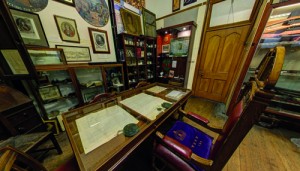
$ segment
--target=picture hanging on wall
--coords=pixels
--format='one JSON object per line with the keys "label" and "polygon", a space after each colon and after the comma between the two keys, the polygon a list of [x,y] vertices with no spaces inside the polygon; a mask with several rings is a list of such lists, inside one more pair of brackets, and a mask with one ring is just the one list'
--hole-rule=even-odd
{"label": "picture hanging on wall", "polygon": [[170,44],[165,44],[167,45],[162,45],[162,53],[169,53],[170,49]]}
{"label": "picture hanging on wall", "polygon": [[54,16],[57,26],[59,33],[60,36],[63,41],[72,42],[74,42],[79,43],[80,41],[79,35],[78,34],[77,27],[76,23],[74,19],[67,18],[60,16],[54,15]]}
{"label": "picture hanging on wall", "polygon": [[140,16],[129,11],[122,8],[121,10],[120,8],[121,15],[125,30],[128,34],[131,34],[138,35],[138,36],[142,34],[142,29],[141,25]]}
{"label": "picture hanging on wall", "polygon": [[109,8],[107,4],[106,0],[75,0],[75,5],[76,9],[82,18],[87,22],[92,25],[97,27],[101,27],[105,26],[108,22],[109,18]]}
{"label": "picture hanging on wall", "polygon": [[152,37],[156,37],[156,15],[150,11],[144,8],[143,8],[142,12],[143,16],[144,33],[144,35]]}
{"label": "picture hanging on wall", "polygon": [[185,6],[191,4],[195,2],[197,2],[197,0],[184,0],[184,4],[183,5]]}
{"label": "picture hanging on wall", "polygon": [[44,9],[48,4],[48,0],[17,0],[7,0],[7,3],[10,7],[24,11],[33,12],[38,12]]}
{"label": "picture hanging on wall", "polygon": [[38,14],[20,11],[11,9],[11,13],[14,20],[21,36],[26,46],[38,46],[47,47],[49,46],[43,29],[40,19]]}
{"label": "picture hanging on wall", "polygon": [[181,38],[176,38],[171,40],[170,48],[170,52],[169,56],[172,57],[187,57],[188,53],[189,45],[189,37],[179,37]]}
{"label": "picture hanging on wall", "polygon": [[75,6],[74,0],[55,0],[55,1],[63,3],[71,6]]}
{"label": "picture hanging on wall", "polygon": [[180,10],[180,4],[181,4],[180,0],[172,0],[172,11],[174,12]]}
{"label": "picture hanging on wall", "polygon": [[74,46],[56,45],[56,48],[63,49],[63,50],[65,57],[66,62],[86,62],[91,61],[91,58],[90,51],[89,47]]}
{"label": "picture hanging on wall", "polygon": [[141,10],[144,6],[145,8],[145,0],[123,0],[124,2],[133,6],[136,8]]}
{"label": "picture hanging on wall", "polygon": [[115,0],[113,1],[120,4],[120,0]]}
{"label": "picture hanging on wall", "polygon": [[108,39],[107,33],[106,31],[92,28],[88,28],[89,30],[90,37],[92,45],[93,51],[95,53],[110,53],[110,49]]}

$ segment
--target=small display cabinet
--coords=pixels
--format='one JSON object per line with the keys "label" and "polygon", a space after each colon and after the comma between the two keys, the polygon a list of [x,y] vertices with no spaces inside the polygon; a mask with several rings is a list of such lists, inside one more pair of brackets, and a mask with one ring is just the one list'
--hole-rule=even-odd
{"label": "small display cabinet", "polygon": [[188,61],[191,61],[191,59],[194,35],[195,35],[196,25],[194,22],[185,23],[157,30],[157,78],[158,82],[175,85],[182,87],[186,87],[188,79],[190,64]]}
{"label": "small display cabinet", "polygon": [[272,48],[279,46],[283,46],[285,49],[285,58],[282,70],[279,78],[274,89],[275,97],[270,105],[263,114],[261,120],[262,125],[271,127],[279,125],[300,130],[300,126],[299,122],[300,118],[299,108],[300,109],[300,58],[299,59],[300,51],[300,41],[299,36],[300,30],[299,26],[300,22],[299,18],[300,4],[292,4],[292,2],[280,2],[280,3],[271,5],[270,9],[271,13],[264,17],[268,20],[258,45],[254,56],[251,62],[245,81],[248,81],[250,77],[253,77],[256,69],[266,53]]}
{"label": "small display cabinet", "polygon": [[124,79],[123,65],[121,64],[109,64],[103,66],[103,70],[102,73],[104,73],[104,78],[106,86],[106,92],[111,93],[116,92],[120,92],[124,90],[125,90]]}
{"label": "small display cabinet", "polygon": [[119,35],[121,41],[119,47],[121,47],[123,52],[119,61],[124,63],[125,77],[125,81],[128,88],[135,87],[139,81],[155,82],[155,67],[156,61],[155,59],[156,39],[151,37],[141,36],[136,36],[124,33]]}

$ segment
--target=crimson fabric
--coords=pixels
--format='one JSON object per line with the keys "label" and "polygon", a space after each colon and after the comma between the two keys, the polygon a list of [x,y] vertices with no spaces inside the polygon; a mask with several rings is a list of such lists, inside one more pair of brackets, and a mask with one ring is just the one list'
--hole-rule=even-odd
{"label": "crimson fabric", "polygon": [[204,123],[208,124],[209,122],[209,120],[195,113],[191,112],[187,112],[187,114],[197,119],[198,120],[203,122]]}
{"label": "crimson fabric", "polygon": [[191,149],[193,153],[194,153],[203,158],[208,158],[210,154],[213,138],[197,129],[194,127],[186,123],[181,121],[177,121],[172,128],[168,131],[166,135],[176,140],[185,146]]}
{"label": "crimson fabric", "polygon": [[193,151],[189,148],[183,145],[177,141],[172,138],[171,138],[167,136],[166,135],[163,139],[164,143],[165,143],[173,149],[183,156],[188,159],[190,159],[192,152]]}
{"label": "crimson fabric", "polygon": [[167,162],[172,166],[174,166],[177,170],[188,171],[195,171],[195,169],[186,162],[179,157],[175,154],[173,153],[168,149],[162,145],[160,144],[158,144],[155,149],[155,154],[159,156],[161,158]]}

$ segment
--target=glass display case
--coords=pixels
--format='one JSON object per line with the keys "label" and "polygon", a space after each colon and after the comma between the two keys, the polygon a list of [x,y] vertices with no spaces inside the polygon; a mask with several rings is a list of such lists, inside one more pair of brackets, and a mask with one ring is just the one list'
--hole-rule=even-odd
{"label": "glass display case", "polygon": [[44,106],[47,116],[48,119],[52,119],[56,117],[58,115],[62,113],[67,111],[75,106],[77,106],[79,103],[78,99],[76,95],[76,90],[72,81],[70,74],[67,70],[60,69],[58,70],[39,70],[38,72],[38,76],[40,85],[38,91]]}
{"label": "glass display case", "polygon": [[251,62],[245,81],[248,81],[250,77],[253,77],[256,69],[263,58],[270,49],[279,46],[285,47],[285,58],[282,70],[279,78],[275,86],[274,92],[276,95],[271,104],[266,110],[262,119],[266,122],[268,126],[272,126],[283,125],[291,127],[293,125],[299,127],[300,113],[299,114],[300,104],[300,30],[300,3],[296,4],[289,4],[285,6],[278,6],[272,10],[271,14],[265,27],[254,56]]}
{"label": "glass display case", "polygon": [[27,50],[32,61],[35,66],[42,65],[59,65],[66,64],[66,63],[63,51],[62,49],[48,48],[28,48]]}
{"label": "glass display case", "polygon": [[93,67],[84,67],[80,68],[78,67],[74,68],[76,79],[79,85],[82,98],[84,103],[86,103],[90,101],[95,95],[106,92],[105,91],[105,89],[103,81],[102,72],[100,66],[97,66]]}
{"label": "glass display case", "polygon": [[103,66],[103,70],[106,87],[106,92],[110,93],[115,92],[120,92],[124,90],[125,90],[124,80],[123,65],[121,64],[114,64],[110,65],[107,65]]}

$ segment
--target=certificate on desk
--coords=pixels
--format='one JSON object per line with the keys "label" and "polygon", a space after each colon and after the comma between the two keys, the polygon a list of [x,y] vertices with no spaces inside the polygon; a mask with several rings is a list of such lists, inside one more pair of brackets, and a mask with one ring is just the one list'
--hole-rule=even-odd
{"label": "certificate on desk", "polygon": [[126,99],[120,102],[120,103],[137,112],[142,115],[151,120],[155,120],[157,115],[161,112],[163,111],[161,110],[157,110],[160,108],[162,109],[162,105],[164,102],[171,103],[169,102],[158,97],[157,97],[143,93],[141,93]]}
{"label": "certificate on desk", "polygon": [[136,119],[130,114],[119,106],[115,105],[115,106],[110,107],[90,114],[78,119],[76,119],[76,123],[83,147],[85,155],[86,154],[103,144],[109,141],[117,135],[119,131],[122,131],[125,126],[130,123],[138,123],[138,120]]}

